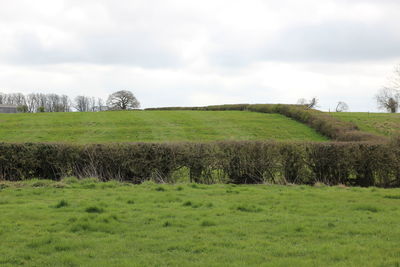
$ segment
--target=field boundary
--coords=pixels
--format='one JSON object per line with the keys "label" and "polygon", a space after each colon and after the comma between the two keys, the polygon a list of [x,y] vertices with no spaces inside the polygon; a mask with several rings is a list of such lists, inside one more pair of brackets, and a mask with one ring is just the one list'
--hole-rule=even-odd
{"label": "field boundary", "polygon": [[394,187],[400,186],[400,142],[383,144],[363,142],[292,143],[244,141],[238,142],[191,143],[125,143],[86,145],[28,143],[20,144],[0,143],[0,180],[15,181],[36,178],[58,180],[67,176],[88,177],[96,177],[103,181],[112,180],[140,183],[150,180],[162,183],[175,183],[177,177],[186,177],[192,182],[209,184],[218,183],[251,184],[269,183],[282,184],[313,184],[319,182],[330,185]]}

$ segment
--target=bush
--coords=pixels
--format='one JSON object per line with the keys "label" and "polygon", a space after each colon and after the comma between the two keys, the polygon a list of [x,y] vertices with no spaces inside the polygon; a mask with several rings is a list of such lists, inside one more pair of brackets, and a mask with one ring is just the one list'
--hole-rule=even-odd
{"label": "bush", "polygon": [[142,143],[90,145],[44,144],[16,144],[0,143],[0,180],[7,180],[11,181],[37,178],[59,180],[63,177],[75,176],[79,178],[94,177],[102,181],[114,180],[135,183],[140,183],[148,181],[173,182],[173,173],[186,168],[192,181],[198,183],[222,183],[245,184],[272,183],[313,184],[317,182],[332,185],[347,185],[392,187],[400,185],[400,149],[397,143],[337,142],[315,143],[243,142],[188,143]]}

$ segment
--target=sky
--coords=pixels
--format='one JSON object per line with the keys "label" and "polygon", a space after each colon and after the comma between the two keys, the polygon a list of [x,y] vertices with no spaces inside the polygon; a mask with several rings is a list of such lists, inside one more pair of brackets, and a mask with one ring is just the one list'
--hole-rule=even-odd
{"label": "sky", "polygon": [[195,106],[232,103],[296,103],[298,99],[318,97],[321,110],[333,110],[339,100],[346,102],[352,111],[376,111],[375,95],[388,81],[395,65],[400,63],[400,0],[201,0],[0,0],[0,92],[7,93],[18,92],[27,93],[36,92],[66,94],[72,97],[82,95],[106,98],[110,93],[120,90],[131,90],[144,107],[177,106]]}

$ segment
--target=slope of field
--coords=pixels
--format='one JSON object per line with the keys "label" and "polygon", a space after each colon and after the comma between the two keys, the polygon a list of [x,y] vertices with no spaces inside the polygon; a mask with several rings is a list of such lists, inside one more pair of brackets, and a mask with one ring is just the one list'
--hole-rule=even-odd
{"label": "slope of field", "polygon": [[9,142],[57,142],[90,143],[119,142],[152,142],[175,141],[203,141],[226,140],[264,140],[268,139],[283,140],[323,141],[327,139],[307,126],[279,114],[265,114],[253,112],[237,111],[132,111],[130,112],[66,113],[9,114],[0,114],[0,141]]}
{"label": "slope of field", "polygon": [[339,119],[355,123],[360,129],[360,130],[372,133],[374,134],[387,136],[400,135],[400,113],[393,114],[387,113],[370,113],[342,112],[337,113],[329,113],[333,116]]}
{"label": "slope of field", "polygon": [[400,229],[398,225],[400,218],[400,189],[392,189],[291,186],[268,186],[200,185],[196,184],[176,185],[159,185],[147,183],[140,185],[126,185],[113,182],[99,183],[92,180],[79,181],[69,178],[60,182],[32,181],[21,183],[0,183],[0,266],[224,266],[398,266],[400,262]]}

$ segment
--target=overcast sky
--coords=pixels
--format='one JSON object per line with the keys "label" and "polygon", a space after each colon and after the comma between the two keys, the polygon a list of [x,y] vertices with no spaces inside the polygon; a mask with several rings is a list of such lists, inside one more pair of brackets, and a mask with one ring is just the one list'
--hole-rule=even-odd
{"label": "overcast sky", "polygon": [[144,107],[169,106],[186,106],[231,103],[295,103],[300,98],[319,97],[321,110],[333,109],[337,101],[348,102],[351,111],[376,111],[374,95],[385,84],[395,65],[400,62],[400,0],[200,0],[0,0],[0,91],[5,93],[16,92],[28,93],[35,92],[66,94],[72,97],[80,94],[105,98],[114,91],[124,89],[133,91]]}

